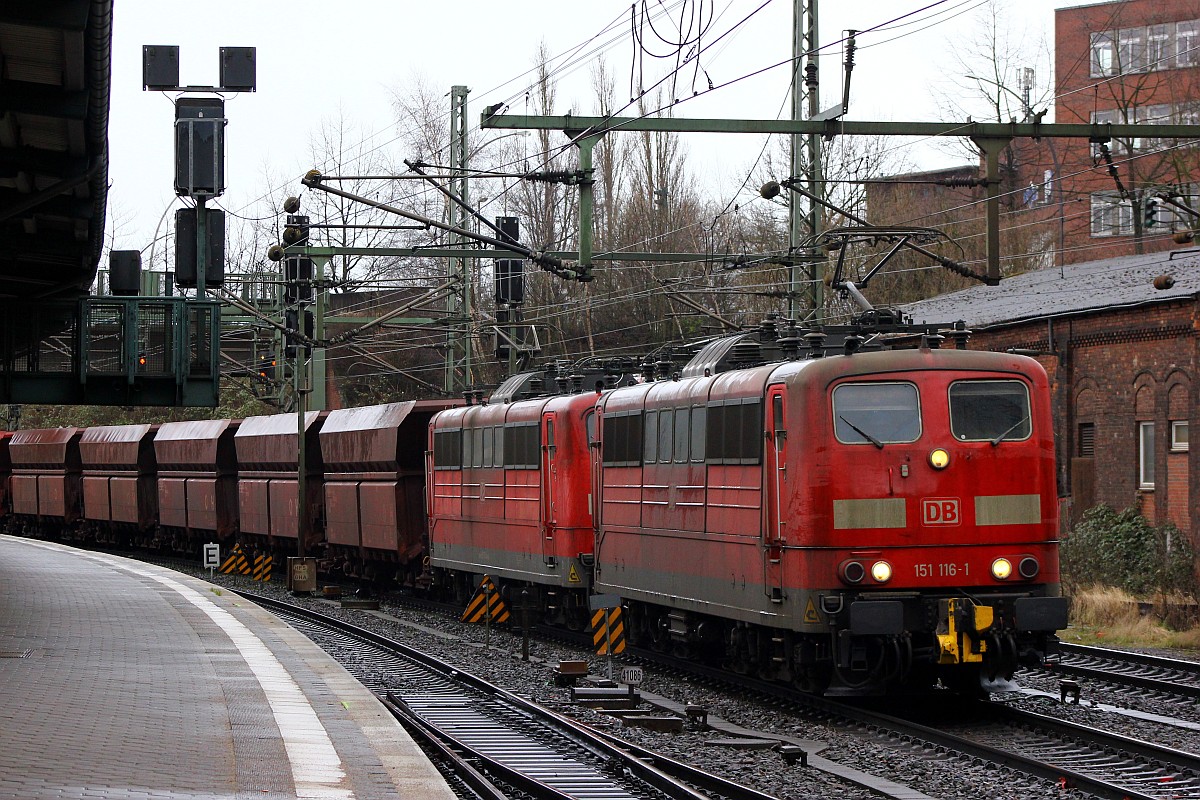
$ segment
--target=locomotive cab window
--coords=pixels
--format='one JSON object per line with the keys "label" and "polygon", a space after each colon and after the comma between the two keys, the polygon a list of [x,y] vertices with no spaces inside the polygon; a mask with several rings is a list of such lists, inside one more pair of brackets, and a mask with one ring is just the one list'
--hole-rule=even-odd
{"label": "locomotive cab window", "polygon": [[506,467],[513,469],[537,469],[540,461],[540,438],[538,424],[534,422],[525,422],[506,425],[503,429],[503,441],[499,448]]}
{"label": "locomotive cab window", "polygon": [[603,466],[640,466],[644,450],[642,416],[640,410],[631,412],[614,412],[603,417],[601,446]]}
{"label": "locomotive cab window", "polygon": [[1023,382],[1015,380],[972,380],[954,382],[949,389],[950,424],[953,436],[959,441],[1016,441],[1028,439],[1031,434],[1030,402],[1028,390]]}
{"label": "locomotive cab window", "polygon": [[461,428],[450,430],[435,430],[434,437],[434,464],[436,470],[461,469],[462,465],[463,436]]}
{"label": "locomotive cab window", "polygon": [[919,438],[922,431],[917,386],[907,383],[848,383],[837,386],[833,392],[833,405],[835,434],[838,441],[848,444],[875,444],[912,442]]}

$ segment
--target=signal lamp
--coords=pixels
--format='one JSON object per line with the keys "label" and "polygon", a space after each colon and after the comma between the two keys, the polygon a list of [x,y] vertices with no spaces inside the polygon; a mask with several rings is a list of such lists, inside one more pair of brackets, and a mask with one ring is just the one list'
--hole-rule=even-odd
{"label": "signal lamp", "polygon": [[994,578],[998,580],[1006,580],[1012,575],[1012,563],[1006,558],[997,558],[992,563],[991,568],[991,572]]}
{"label": "signal lamp", "polygon": [[844,561],[839,569],[840,577],[845,583],[852,584],[858,584],[864,579],[866,571],[864,567],[860,562],[854,561]]}
{"label": "signal lamp", "polygon": [[950,455],[945,449],[937,448],[932,451],[929,456],[929,462],[932,467],[939,470],[946,468],[950,461]]}
{"label": "signal lamp", "polygon": [[1018,573],[1021,578],[1028,580],[1035,578],[1038,574],[1040,570],[1040,566],[1036,558],[1029,556],[1022,558],[1018,565]]}
{"label": "signal lamp", "polygon": [[877,561],[872,566],[871,571],[871,575],[874,580],[879,583],[886,583],[892,578],[892,567],[887,561]]}
{"label": "signal lamp", "polygon": [[267,253],[268,259],[274,262],[280,261],[286,256],[285,249],[281,246],[277,244],[269,247]]}

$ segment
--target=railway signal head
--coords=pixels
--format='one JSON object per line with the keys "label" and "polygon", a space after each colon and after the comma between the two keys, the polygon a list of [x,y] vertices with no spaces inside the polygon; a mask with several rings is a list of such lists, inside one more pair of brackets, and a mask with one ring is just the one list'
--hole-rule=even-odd
{"label": "railway signal head", "polygon": [[259,362],[257,370],[257,377],[265,381],[273,381],[275,377],[276,363],[275,358],[265,359]]}
{"label": "railway signal head", "polygon": [[1158,224],[1157,215],[1160,203],[1160,200],[1156,197],[1149,197],[1145,200],[1143,209],[1144,215],[1143,222],[1145,228],[1151,228]]}

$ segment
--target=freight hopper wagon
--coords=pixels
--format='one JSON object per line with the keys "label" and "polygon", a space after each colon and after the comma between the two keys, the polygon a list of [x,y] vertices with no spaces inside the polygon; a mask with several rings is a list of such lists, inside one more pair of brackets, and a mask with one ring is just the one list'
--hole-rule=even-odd
{"label": "freight hopper wagon", "polygon": [[430,560],[440,585],[464,601],[483,574],[491,575],[511,602],[516,587],[529,587],[532,595],[525,599],[541,608],[546,621],[579,630],[587,625],[593,546],[591,445],[596,443],[595,406],[599,393],[589,393],[458,408],[437,414],[429,428],[428,503],[430,518]]}
{"label": "freight hopper wagon", "polygon": [[1039,660],[1056,644],[1055,631],[1066,626],[1067,600],[1058,596],[1057,505],[1049,391],[1045,372],[1034,360],[1016,355],[922,348],[812,358],[612,390],[598,401],[602,448],[599,452],[595,590],[625,597],[630,642],[721,662],[728,667],[817,691],[875,692],[935,683],[978,689],[980,678],[1011,674],[1019,663]]}
{"label": "freight hopper wagon", "polygon": [[209,542],[227,543],[235,537],[239,528],[237,494],[237,464],[233,438],[239,427],[238,420],[219,419],[163,423],[153,440],[158,473],[157,483],[160,535],[177,552],[196,552],[198,543]]}
{"label": "freight hopper wagon", "polygon": [[331,411],[320,430],[319,439],[324,466],[325,563],[334,572],[378,582],[391,581],[406,588],[426,585],[427,528],[424,501],[424,453],[430,419],[437,412],[462,403],[457,400],[421,400]]}
{"label": "freight hopper wagon", "polygon": [[78,532],[84,539],[100,543],[128,545],[132,540],[142,544],[151,536],[158,523],[158,501],[154,439],[159,426],[146,424],[89,427],[83,430],[79,443],[82,468],[83,520]]}
{"label": "freight hopper wagon", "polygon": [[59,536],[80,520],[82,513],[82,463],[79,444],[84,429],[68,427],[64,428],[22,430],[13,433],[7,442],[12,472],[10,480],[12,518],[7,522],[11,531],[36,535]]}
{"label": "freight hopper wagon", "polygon": [[0,432],[0,521],[10,512],[10,504],[9,500],[11,479],[11,460],[9,454],[9,441],[12,434],[8,432]]}
{"label": "freight hopper wagon", "polygon": [[323,463],[318,437],[326,416],[324,412],[310,411],[303,416],[305,481],[303,501],[299,495],[299,426],[296,414],[256,415],[242,420],[233,438],[237,465],[237,488],[240,541],[263,551],[296,552],[302,514],[306,525],[304,551],[309,553],[323,541]]}

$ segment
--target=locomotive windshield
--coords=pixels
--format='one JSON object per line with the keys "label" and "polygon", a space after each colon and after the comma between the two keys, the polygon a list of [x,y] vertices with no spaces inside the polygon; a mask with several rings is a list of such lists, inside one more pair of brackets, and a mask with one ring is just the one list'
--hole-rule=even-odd
{"label": "locomotive windshield", "polygon": [[833,403],[836,437],[841,442],[851,444],[870,443],[880,447],[885,443],[914,442],[921,434],[920,411],[916,386],[908,383],[858,383],[840,385],[833,390]]}
{"label": "locomotive windshield", "polygon": [[951,430],[955,438],[961,441],[991,441],[998,444],[1002,440],[1021,440],[1029,438],[1031,431],[1029,393],[1023,382],[1015,380],[973,380],[956,382],[950,385],[949,397]]}

